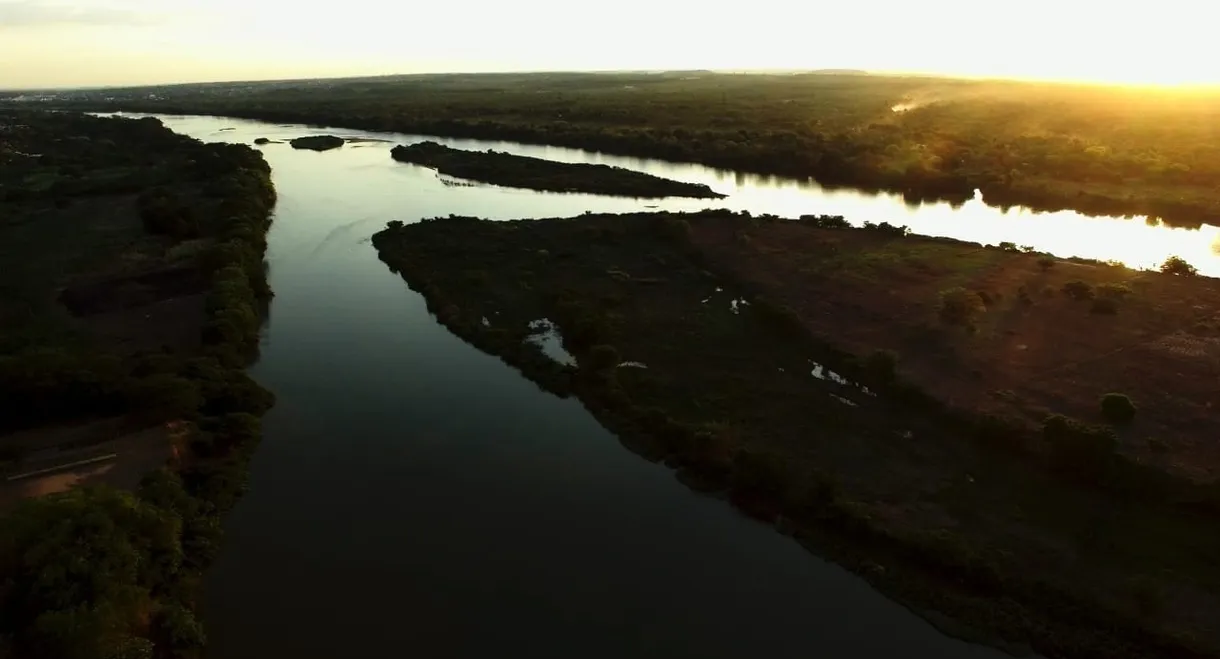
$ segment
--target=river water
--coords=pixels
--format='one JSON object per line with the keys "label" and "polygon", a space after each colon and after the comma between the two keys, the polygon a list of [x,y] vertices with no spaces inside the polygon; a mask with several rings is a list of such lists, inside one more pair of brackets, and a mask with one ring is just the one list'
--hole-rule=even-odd
{"label": "river water", "polygon": [[[608,658],[1002,657],[999,651],[950,638],[854,576],[808,553],[791,540],[723,503],[691,492],[666,469],[629,453],[576,402],[546,395],[503,363],[461,342],[432,320],[421,298],[377,259],[368,237],[387,222],[454,213],[499,218],[572,216],[583,211],[631,211],[654,202],[447,185],[428,170],[391,161],[388,149],[405,136],[327,131],[392,141],[352,143],[332,152],[293,151],[286,143],[260,147],[273,167],[279,202],[269,240],[270,279],[275,295],[254,376],[277,394],[279,403],[264,419],[265,439],[253,461],[249,491],[227,521],[224,550],[208,577],[205,613],[211,656],[220,659],[498,656]],[[721,175],[704,168],[611,158],[562,149],[444,140],[453,146],[487,148],[568,160],[603,161],[703,183],[734,196],[712,204],[780,214],[831,213],[916,227],[987,231],[966,218],[978,209],[968,204],[958,216],[938,206],[911,211],[899,201]],[[161,117],[171,129],[208,141],[251,142],[258,137],[287,140],[316,130],[210,117]],[[1064,242],[1087,226],[1105,233],[1105,221],[1028,219],[1030,225],[1060,225]],[[1213,234],[1159,230],[1163,245],[1185,245]],[[656,201],[668,209],[698,209],[709,201]],[[1032,230],[990,239],[1029,242],[1044,233]],[[1152,235],[1142,221],[1113,230]],[[997,227],[1019,223],[1011,217],[991,220]],[[1110,239],[1094,236],[1079,245],[1095,245]]]}

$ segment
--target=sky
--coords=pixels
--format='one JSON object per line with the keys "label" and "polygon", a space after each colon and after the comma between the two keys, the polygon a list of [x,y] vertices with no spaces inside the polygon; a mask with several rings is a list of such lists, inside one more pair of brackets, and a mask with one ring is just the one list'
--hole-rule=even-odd
{"label": "sky", "polygon": [[0,89],[345,76],[429,72],[681,69],[777,69],[857,68],[877,71],[1147,84],[1220,83],[1220,69],[1207,49],[1212,10],[1201,0],[1170,0],[1099,3],[1094,0],[1029,0],[1001,3],[956,0],[843,0],[837,7],[801,0],[758,0],[722,4],[688,0],[620,0],[592,3],[551,0],[449,0],[438,2],[366,0],[320,3],[277,0],[0,0]]}

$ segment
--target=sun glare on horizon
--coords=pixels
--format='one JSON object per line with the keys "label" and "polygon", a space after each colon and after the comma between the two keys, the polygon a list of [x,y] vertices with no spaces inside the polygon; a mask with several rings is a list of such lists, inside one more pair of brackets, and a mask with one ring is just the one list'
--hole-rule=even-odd
{"label": "sun glare on horizon", "polygon": [[1038,0],[983,13],[958,0],[934,0],[918,5],[874,0],[816,11],[771,0],[753,3],[749,11],[719,12],[685,2],[625,0],[598,17],[596,30],[553,0],[524,0],[511,6],[477,1],[474,7],[385,5],[368,0],[348,0],[341,16],[304,11],[281,2],[84,0],[69,5],[43,0],[0,0],[0,87],[44,87],[339,76],[448,71],[701,69],[730,70],[843,68],[936,75],[1161,86],[1220,84],[1220,75],[1204,51],[1207,21],[1189,19],[1198,9],[1175,0],[1159,3],[1157,10],[1108,8],[1104,15],[1094,9]]}

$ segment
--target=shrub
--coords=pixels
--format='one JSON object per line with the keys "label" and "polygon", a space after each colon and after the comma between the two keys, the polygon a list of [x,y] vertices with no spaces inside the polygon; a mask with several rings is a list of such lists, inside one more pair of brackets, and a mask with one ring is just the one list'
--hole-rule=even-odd
{"label": "shrub", "polygon": [[908,236],[911,232],[910,228],[906,226],[896,226],[884,221],[880,223],[874,223],[867,221],[863,223],[862,228],[867,230],[876,231],[888,235],[898,237],[903,237]]}
{"label": "shrub", "polygon": [[1025,305],[1029,305],[1033,304],[1033,300],[1029,293],[1028,289],[1023,285],[1018,289],[1018,300],[1021,304]]}
{"label": "shrub", "polygon": [[1063,284],[1062,290],[1064,294],[1073,299],[1079,301],[1091,300],[1094,296],[1094,292],[1092,288],[1088,283],[1078,280]]}
{"label": "shrub", "polygon": [[691,231],[691,227],[688,221],[684,219],[667,218],[662,222],[661,226],[663,234],[667,239],[676,244],[685,244],[689,242]]}
{"label": "shrub", "polygon": [[820,215],[803,215],[798,220],[798,222],[820,228],[835,229],[850,228],[850,223],[842,216]]}
{"label": "shrub", "polygon": [[1056,259],[1052,257],[1048,256],[1041,256],[1037,261],[1039,268],[1044,271],[1048,271],[1054,267],[1056,263]]}
{"label": "shrub", "polygon": [[603,344],[594,346],[589,353],[589,365],[595,371],[604,371],[616,367],[620,361],[618,351],[612,346]]}
{"label": "shrub", "polygon": [[156,374],[133,381],[128,393],[133,407],[147,409],[159,419],[169,420],[176,419],[189,419],[193,417],[204,402],[199,388],[196,383],[185,378],[167,374]]}
{"label": "shrub", "polygon": [[250,442],[257,441],[261,433],[261,423],[259,417],[246,412],[232,412],[216,417],[207,417],[201,420],[200,429],[212,435],[214,447],[221,450],[227,450],[233,447],[244,445]]}
{"label": "shrub", "polygon": [[874,384],[881,386],[887,386],[896,381],[898,357],[894,352],[886,350],[877,350],[867,357],[864,365],[865,371]]}
{"label": "shrub", "polygon": [[1104,419],[1113,423],[1128,423],[1134,419],[1137,408],[1128,396],[1118,393],[1107,393],[1101,399],[1101,408]]}
{"label": "shrub", "polygon": [[193,207],[187,205],[163,188],[153,188],[141,194],[137,202],[140,217],[145,228],[150,233],[164,235],[177,239],[185,239],[199,237],[201,233],[199,223]]}
{"label": "shrub", "polygon": [[982,414],[972,421],[974,437],[979,440],[1000,448],[1018,448],[1022,435],[1022,426],[1014,421],[1009,419],[989,414]]}
{"label": "shrub", "polygon": [[1127,585],[1131,597],[1140,615],[1148,617],[1159,615],[1163,610],[1165,603],[1165,596],[1163,588],[1152,578],[1141,575],[1129,578]]}
{"label": "shrub", "polygon": [[177,603],[170,603],[155,613],[152,623],[152,632],[159,648],[165,649],[174,656],[188,656],[201,650],[206,642],[206,636],[200,623],[191,611]]}
{"label": "shrub", "polygon": [[783,484],[783,475],[782,460],[773,454],[748,450],[740,450],[733,454],[730,479],[734,490],[746,493],[767,493],[781,491]]}
{"label": "shrub", "polygon": [[1096,291],[1097,297],[1102,298],[1116,300],[1124,299],[1130,296],[1133,292],[1131,288],[1125,284],[1119,283],[1105,283],[1097,286]]}
{"label": "shrub", "polygon": [[975,321],[985,310],[984,304],[978,295],[960,287],[956,287],[940,292],[939,316],[942,322],[950,325],[963,326],[972,326]]}
{"label": "shrub", "polygon": [[1052,415],[1045,420],[1043,426],[1043,436],[1050,446],[1051,452],[1061,466],[1091,474],[1098,472],[1106,467],[1115,453],[1118,441],[1112,431],[1104,427],[1088,425],[1061,415]]}
{"label": "shrub", "polygon": [[749,306],[761,321],[774,330],[793,339],[804,338],[807,334],[805,327],[798,314],[791,308],[785,305],[778,305],[765,298],[757,297]]}
{"label": "shrub", "polygon": [[1186,276],[1193,276],[1197,275],[1197,268],[1180,257],[1175,255],[1168,258],[1160,267],[1160,272],[1168,274]]}

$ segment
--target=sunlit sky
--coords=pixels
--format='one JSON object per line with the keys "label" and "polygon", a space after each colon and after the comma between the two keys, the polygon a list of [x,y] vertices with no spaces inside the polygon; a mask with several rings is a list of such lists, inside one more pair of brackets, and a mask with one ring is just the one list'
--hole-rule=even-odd
{"label": "sunlit sky", "polygon": [[955,0],[849,0],[833,6],[795,0],[759,0],[721,4],[689,0],[618,0],[593,4],[554,0],[406,2],[363,0],[317,3],[276,0],[0,0],[0,89],[460,71],[664,69],[771,69],[854,68],[883,71],[1148,84],[1220,83],[1220,68],[1209,51],[1212,7],[1201,0],[1160,0],[1156,2],[1098,3],[1093,0],[1030,0],[1001,3]]}

